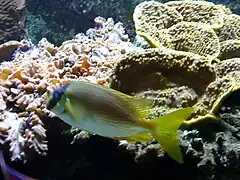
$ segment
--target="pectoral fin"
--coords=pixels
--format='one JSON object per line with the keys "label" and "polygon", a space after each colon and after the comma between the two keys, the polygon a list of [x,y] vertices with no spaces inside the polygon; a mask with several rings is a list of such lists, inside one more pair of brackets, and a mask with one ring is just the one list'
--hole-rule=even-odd
{"label": "pectoral fin", "polygon": [[78,120],[82,120],[86,115],[86,113],[85,108],[75,101],[74,100],[70,100],[68,97],[66,100],[66,111],[71,118],[71,119],[76,121]]}

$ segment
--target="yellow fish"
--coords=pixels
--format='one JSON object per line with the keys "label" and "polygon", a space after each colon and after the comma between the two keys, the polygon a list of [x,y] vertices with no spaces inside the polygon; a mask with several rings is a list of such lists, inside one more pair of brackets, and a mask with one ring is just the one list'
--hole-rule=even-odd
{"label": "yellow fish", "polygon": [[153,104],[153,100],[137,98],[120,92],[104,86],[82,81],[72,81],[55,90],[49,97],[47,104],[47,108],[57,115],[62,120],[72,126],[104,137],[121,140],[126,140],[132,142],[138,142],[149,141],[154,138],[168,154],[172,158],[178,162],[183,163],[183,158],[177,137],[177,130],[187,117],[191,115],[193,111],[192,107],[181,109],[173,112],[152,120],[147,119],[149,111]]}

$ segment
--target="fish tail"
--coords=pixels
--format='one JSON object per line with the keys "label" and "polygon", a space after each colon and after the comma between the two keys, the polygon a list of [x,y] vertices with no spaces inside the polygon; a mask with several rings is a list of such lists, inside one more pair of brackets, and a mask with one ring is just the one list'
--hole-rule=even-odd
{"label": "fish tail", "polygon": [[158,118],[151,120],[152,126],[152,134],[154,138],[161,146],[170,157],[175,160],[180,164],[184,163],[183,156],[179,145],[179,141],[177,137],[177,131],[178,129],[184,121],[185,120],[193,113],[193,108],[189,107],[191,108],[184,108],[162,116]]}

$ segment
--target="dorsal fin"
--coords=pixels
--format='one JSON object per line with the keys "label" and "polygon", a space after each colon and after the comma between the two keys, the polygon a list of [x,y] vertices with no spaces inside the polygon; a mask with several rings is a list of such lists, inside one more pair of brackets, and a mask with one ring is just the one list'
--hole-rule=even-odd
{"label": "dorsal fin", "polygon": [[151,99],[138,98],[133,96],[131,96],[121,92],[108,87],[102,86],[104,88],[107,90],[108,90],[124,99],[126,99],[135,107],[138,114],[140,118],[140,119],[144,119],[149,115],[150,111],[150,109],[153,105],[153,100]]}
{"label": "dorsal fin", "polygon": [[102,86],[107,90],[108,90],[124,99],[126,99],[135,107],[138,114],[140,118],[140,119],[144,119],[149,115],[150,111],[150,109],[153,105],[153,100],[151,99],[142,98],[138,98],[133,96],[128,95],[119,91],[112,89],[108,87]]}
{"label": "dorsal fin", "polygon": [[[116,97],[121,97],[119,98],[124,99],[134,107],[136,112],[137,112],[138,118],[143,119],[145,119],[149,114],[149,110],[152,106],[153,104],[153,100],[150,99],[138,98],[135,97],[121,92],[106,86],[95,84],[87,82],[81,82],[83,83],[91,85],[92,87],[96,86],[95,87],[101,88],[116,95]],[[78,84],[72,83],[72,86],[78,86]]]}

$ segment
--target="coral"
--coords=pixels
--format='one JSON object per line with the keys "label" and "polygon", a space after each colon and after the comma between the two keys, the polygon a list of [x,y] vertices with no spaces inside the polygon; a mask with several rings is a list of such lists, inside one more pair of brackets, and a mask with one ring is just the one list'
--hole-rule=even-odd
{"label": "coral", "polygon": [[135,161],[139,163],[143,163],[148,162],[151,158],[153,159],[157,157],[162,157],[164,156],[164,152],[159,144],[155,142],[150,142],[138,144],[139,143],[128,143],[127,141],[121,140],[119,144],[119,147],[123,149],[129,153],[133,154],[134,158]]}
{"label": "coral", "polygon": [[[76,33],[81,32],[85,32],[88,28],[93,26],[92,20],[97,16],[101,16],[106,18],[111,17],[117,22],[124,22],[124,26],[126,27],[127,31],[131,38],[135,37],[134,27],[131,16],[135,5],[145,0],[133,0],[128,1],[122,0],[92,0],[88,1],[76,0],[51,0],[53,1],[43,0],[39,1],[33,0],[27,0],[28,22],[27,20],[28,28],[28,33],[31,40],[36,44],[41,38],[39,37],[46,37],[48,41],[54,44],[59,46],[62,42],[73,38]],[[66,18],[59,18],[64,17]]]}
{"label": "coral", "polygon": [[182,16],[183,17],[183,21],[191,22],[195,22],[202,23],[210,25],[211,28],[216,29],[221,28],[223,25],[223,19],[225,15],[224,8],[220,6],[216,6],[214,3],[205,1],[171,1],[164,4],[168,5],[166,6],[172,7],[178,11]]}
{"label": "coral", "polygon": [[[194,158],[199,160],[198,168],[207,175],[204,179],[239,179],[239,174],[237,173],[239,168],[239,142],[240,138],[239,129],[239,90],[232,92],[223,102],[221,109],[219,109],[218,114],[222,121],[220,127],[218,125],[216,131],[216,125],[212,126],[213,125],[208,124],[201,129],[197,130],[185,130],[180,133],[181,139],[180,137],[181,143],[186,151],[187,155]],[[203,179],[201,176],[200,179]]]}
{"label": "coral", "polygon": [[[235,172],[237,172],[239,167],[239,139],[232,136],[232,133],[228,131],[224,132],[218,132],[214,134],[212,138],[205,142],[201,136],[201,132],[194,130],[189,131],[185,131],[181,133],[181,144],[186,147],[186,151],[188,155],[197,159],[201,159],[198,165],[198,167],[202,173],[198,178],[199,179],[239,179],[239,174]],[[229,116],[233,119],[234,117]]]}
{"label": "coral", "polygon": [[[233,15],[226,7],[207,2],[191,1],[163,3],[150,1],[139,4],[136,8],[133,16],[138,35],[144,37],[151,45],[140,39],[139,48],[132,44],[121,22],[115,23],[111,17],[107,19],[100,17],[94,18],[95,27],[88,29],[85,34],[79,33],[74,38],[64,42],[58,47],[50,43],[44,38],[36,45],[26,42],[17,42],[16,49],[5,45],[2,51],[10,61],[1,63],[0,70],[0,145],[9,151],[10,160],[15,162],[19,159],[41,164],[39,179],[49,179],[48,175],[56,179],[78,179],[78,175],[81,170],[81,178],[86,177],[105,163],[104,158],[110,159],[111,163],[107,162],[108,169],[113,163],[117,164],[125,158],[128,166],[122,166],[129,172],[130,165],[139,171],[138,167],[149,170],[141,173],[148,179],[154,166],[157,170],[158,177],[169,179],[168,176],[160,177],[158,168],[169,164],[171,173],[176,168],[156,141],[131,143],[109,139],[94,135],[69,126],[61,121],[52,113],[45,108],[46,96],[56,88],[74,79],[100,84],[140,98],[149,98],[154,100],[154,106],[150,111],[149,120],[153,119],[177,109],[194,105],[195,111],[179,130],[179,136],[186,163],[183,175],[192,167],[198,168],[198,174],[194,174],[194,179],[202,179],[213,178],[217,176],[222,177],[219,169],[226,171],[234,164],[236,169],[240,166],[233,162],[239,160],[239,122],[238,113],[233,119],[224,117],[229,109],[226,105],[226,100],[239,90],[240,84],[239,59],[234,56],[238,49],[238,39],[219,42],[224,31],[228,28],[233,32],[237,32],[234,26],[222,24],[222,20]],[[103,171],[97,174],[106,178],[107,171]],[[134,172],[129,179],[139,179]],[[73,5],[72,0],[64,6]],[[187,17],[187,12],[192,12],[192,16]],[[47,176],[41,175],[47,170]],[[168,172],[161,171],[166,174],[173,174]],[[88,168],[87,175],[83,175]],[[204,178],[203,173],[208,173]],[[204,16],[199,18],[200,13]]]}
{"label": "coral", "polygon": [[[208,57],[211,62],[214,59],[218,56],[220,52],[220,48],[219,39],[216,34],[213,28],[221,28],[223,24],[223,18],[225,14],[223,10],[225,8],[218,6],[216,6],[212,3],[198,1],[184,2],[178,2],[173,1],[168,3],[163,4],[158,2],[152,1],[148,1],[139,4],[134,11],[133,18],[135,23],[136,33],[145,38],[149,42],[152,47],[168,48],[181,51],[192,52],[204,56]],[[186,15],[185,18],[184,13],[187,14],[184,10],[193,12],[193,16]],[[190,20],[186,17],[191,17]],[[203,13],[206,16],[202,16]],[[177,12],[178,10],[180,14]]]}
{"label": "coral", "polygon": [[240,39],[240,33],[239,28],[240,30],[240,23],[239,25],[240,20],[240,16],[235,14],[229,14],[224,17],[224,25],[218,32],[218,36],[220,41],[224,41],[234,39]]}
{"label": "coral", "polygon": [[14,56],[14,52],[18,49],[22,51],[27,51],[29,49],[30,45],[27,41],[23,40],[22,41],[18,42],[20,41],[9,41],[0,45],[0,62],[5,61],[7,61],[12,60],[12,56]]}
{"label": "coral", "polygon": [[[175,86],[172,84],[183,85],[187,85],[192,88],[199,92],[201,92],[208,84],[214,80],[215,76],[215,71],[213,66],[208,63],[208,59],[202,56],[187,52],[154,48],[150,49],[147,49],[143,51],[135,52],[125,55],[118,63],[115,68],[113,72],[113,79],[111,85],[112,88],[117,89],[121,91],[126,93],[130,93],[140,91],[145,87],[150,88],[152,84],[156,86],[157,81],[157,88],[162,89],[168,87]],[[151,74],[155,73],[159,72],[158,78],[151,81]]]}
{"label": "coral", "polygon": [[206,90],[204,94],[194,106],[195,106],[195,110],[193,114],[189,117],[189,123],[198,122],[203,119],[211,118],[215,118],[216,113],[218,113],[222,103],[232,92],[238,90],[240,87],[239,81],[240,76],[240,72],[236,71],[232,71],[227,74],[221,78],[217,78],[214,82],[210,83]]}
{"label": "coral", "polygon": [[222,41],[220,44],[220,53],[218,57],[220,60],[224,60],[233,58],[237,58],[240,57],[240,40],[236,40],[236,39],[234,40],[230,40]]}
{"label": "coral", "polygon": [[1,62],[5,60],[11,60],[12,55],[14,50],[18,48],[20,45],[21,47],[21,43],[20,43],[17,41],[11,41],[7,42],[3,44],[0,45],[0,58]]}
{"label": "coral", "polygon": [[221,78],[227,75],[228,73],[236,71],[240,71],[240,58],[234,58],[230,59],[227,59],[223,61],[219,62],[221,63],[216,64],[216,70],[217,76]]}
{"label": "coral", "polygon": [[2,43],[11,40],[19,40],[23,39],[26,35],[26,26],[25,22],[26,16],[25,11],[26,9],[25,0],[1,0],[0,3],[1,4],[0,7],[0,32],[1,36],[0,39],[0,43]]}
{"label": "coral", "polygon": [[107,84],[107,75],[113,65],[113,60],[120,57],[124,54],[133,50],[133,46],[129,41],[128,36],[126,35],[121,23],[114,23],[113,19],[105,19],[101,17],[97,17],[98,26],[89,30],[86,34],[78,34],[75,39],[64,42],[60,47],[56,47],[44,38],[35,46],[25,41],[14,43],[17,49],[12,53],[12,46],[7,44],[2,45],[2,52],[12,57],[12,61],[6,62],[2,62],[0,69],[0,97],[1,121],[0,125],[1,143],[3,147],[8,143],[10,147],[11,161],[21,160],[25,161],[32,160],[38,154],[42,156],[46,155],[48,150],[46,130],[49,120],[55,117],[53,113],[49,112],[45,107],[46,98],[48,93],[72,79],[77,79],[85,81],[90,81],[94,83]]}
{"label": "coral", "polygon": [[[214,170],[223,163],[230,165],[232,162],[230,158],[232,151],[238,153],[232,147],[224,150],[224,153],[216,154],[211,150],[212,146],[217,152],[220,147],[218,136],[229,137],[228,133],[232,133],[233,130],[236,131],[236,127],[230,127],[226,125],[229,129],[227,133],[223,132],[216,134],[214,130],[209,127],[205,127],[203,122],[217,124],[221,124],[217,117],[222,105],[226,99],[240,88],[239,79],[240,75],[239,70],[239,59],[230,59],[219,62],[215,64],[211,65],[208,58],[203,56],[188,52],[157,48],[152,48],[127,54],[117,63],[113,72],[110,87],[126,93],[133,94],[138,97],[149,98],[154,99],[155,108],[151,109],[150,120],[158,117],[181,107],[194,106],[194,112],[184,124],[194,129],[194,133],[198,129],[202,132],[191,135],[191,130],[180,131],[180,139],[183,150],[187,157],[191,157],[197,160],[198,168],[203,169],[204,173],[209,171],[204,169],[209,166]],[[119,146],[134,155],[136,163],[149,162],[155,157],[163,158],[165,156],[160,147],[155,141],[144,143],[129,143],[121,140]],[[210,128],[210,134],[213,134],[210,143],[204,137],[208,128]],[[225,139],[226,144],[230,143],[233,138]],[[208,172],[210,176],[215,176],[216,172]],[[227,156],[226,161],[220,159]],[[216,158],[221,161],[215,161]]]}
{"label": "coral", "polygon": [[[4,102],[6,102],[6,109],[4,109],[1,121],[3,122],[2,126],[4,127],[4,123],[8,127],[6,133],[8,134],[6,139],[1,141],[10,144],[10,151],[12,154],[12,161],[18,160],[23,158],[27,159],[29,158],[25,156],[32,156],[35,152],[42,155],[45,155],[47,150],[47,145],[45,129],[43,128],[43,124],[40,118],[43,115],[39,112],[41,108],[42,101],[38,98],[34,97],[33,93],[34,89],[34,86],[30,87],[33,89],[31,91],[27,90],[24,85],[24,80],[22,83],[21,77],[17,77],[19,78],[10,79],[4,82],[2,85],[3,90],[1,92]],[[9,108],[13,110],[8,111]],[[11,74],[8,75],[11,76]]]}
{"label": "coral", "polygon": [[134,95],[140,98],[147,98],[154,99],[155,103],[153,103],[159,107],[166,106],[170,108],[175,108],[191,106],[195,104],[197,102],[198,96],[195,91],[187,86],[178,86],[180,87],[165,88],[167,89],[159,90],[149,90],[138,93],[137,93]]}
{"label": "coral", "polygon": [[162,35],[159,31],[159,30],[168,28],[177,23],[182,21],[182,16],[178,12],[159,2],[151,1],[147,1],[149,2],[143,2],[136,6],[133,14],[133,18],[135,25],[136,33],[141,36],[142,36],[148,40],[153,46],[157,46],[158,47],[160,46],[159,42],[160,38]]}
{"label": "coral", "polygon": [[[232,14],[228,9],[222,6],[211,3],[195,1],[180,2],[172,2],[164,4],[175,8],[184,18],[180,21],[167,27],[159,25],[159,29],[155,26],[159,21],[153,21],[153,27],[152,27],[151,16],[154,20],[156,15],[151,11],[147,14],[148,24],[140,20],[145,20],[140,15],[136,16],[134,20],[138,35],[144,37],[154,48],[147,47],[143,50],[124,55],[115,65],[111,76],[110,87],[135,96],[153,99],[155,105],[148,118],[153,119],[170,112],[181,107],[194,106],[194,112],[184,124],[182,128],[179,132],[181,144],[185,157],[195,161],[194,162],[202,173],[198,176],[200,179],[209,178],[223,177],[225,173],[220,173],[220,170],[226,171],[234,164],[234,171],[239,167],[238,163],[233,162],[239,160],[239,151],[238,147],[239,135],[235,137],[239,130],[239,123],[236,116],[234,122],[222,118],[221,113],[226,100],[239,90],[240,84],[240,78],[238,53],[238,40],[237,35],[233,37],[223,39],[224,32],[229,33],[238,34],[237,21],[231,24],[227,23],[223,24],[230,17],[235,17],[235,21],[238,17]],[[160,147],[155,141],[144,143],[129,143],[125,141],[121,141],[119,145],[124,149],[133,155],[137,163],[144,163],[152,161],[153,157],[163,158],[165,156]],[[160,3],[150,1],[143,3],[136,7],[136,10],[139,14],[139,7],[147,7],[153,4],[157,7],[166,7]],[[196,13],[188,17],[186,11]],[[203,19],[196,17],[203,13]],[[142,34],[138,32],[138,27],[140,27]],[[187,10],[181,5],[186,4]],[[151,34],[151,30],[156,32]],[[215,15],[207,16],[212,13]],[[208,175],[203,176],[204,172]],[[235,143],[236,145],[229,145]]]}
{"label": "coral", "polygon": [[225,15],[229,15],[233,13],[232,9],[230,8],[229,7],[227,4],[220,4],[222,3],[211,1],[216,4],[214,5],[218,7],[216,8],[219,8],[223,10],[225,14]]}
{"label": "coral", "polygon": [[210,61],[214,59],[219,55],[220,51],[220,47],[219,40],[216,34],[213,29],[206,25],[201,23],[187,22],[180,22],[167,29],[167,34],[170,35],[167,41],[170,47],[171,48],[177,50],[196,53],[197,54],[208,57]]}
{"label": "coral", "polygon": [[[179,131],[179,137],[183,152],[186,156],[185,164],[192,164],[189,159],[193,159],[201,173],[197,175],[198,179],[213,179],[224,178],[227,174],[231,175],[235,173],[239,167],[239,138],[240,140],[239,131],[239,111],[235,111],[238,113],[234,117],[230,117],[221,109],[222,105],[226,105],[225,100],[234,94],[239,88],[240,73],[236,68],[221,77],[220,76],[213,82],[208,85],[203,95],[197,98],[197,102],[195,105],[195,113],[184,123],[189,123],[194,126],[192,128]],[[119,146],[134,155],[136,163],[148,163],[153,161],[154,157],[165,158],[164,153],[159,145],[155,141],[144,143],[129,143],[125,141],[121,141]],[[150,118],[154,118],[173,110],[172,106],[170,109],[163,108],[164,103],[159,106],[157,106],[155,110],[152,109]],[[209,117],[213,119],[220,113],[221,120],[210,121]],[[195,126],[197,122],[204,122],[203,119],[207,123]],[[239,90],[238,93],[234,98],[239,102]],[[157,94],[152,93],[148,96],[158,97]],[[237,174],[235,176],[240,177]]]}

